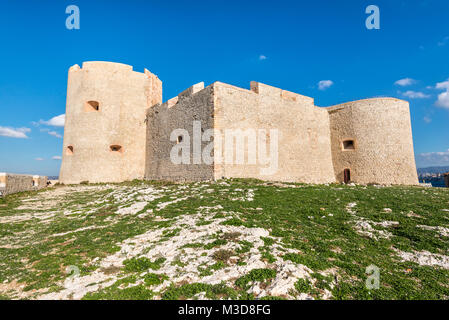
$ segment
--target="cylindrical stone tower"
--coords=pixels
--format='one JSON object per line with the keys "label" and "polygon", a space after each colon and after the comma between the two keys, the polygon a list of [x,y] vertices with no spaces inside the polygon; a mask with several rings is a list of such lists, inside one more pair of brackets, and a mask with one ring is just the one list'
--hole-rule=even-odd
{"label": "cylindrical stone tower", "polygon": [[143,73],[134,72],[132,66],[117,63],[105,62],[84,62],[82,69],[77,65],[70,68],[68,78],[66,117],[63,146],[63,156],[59,180],[63,184],[79,183],[84,181],[95,182],[118,182],[136,179],[143,179],[145,171],[146,120],[146,110],[155,104],[162,102],[162,82],[147,70]]}
{"label": "cylindrical stone tower", "polygon": [[352,182],[364,184],[374,183],[381,184],[389,184],[412,185],[418,184],[418,180],[413,149],[413,143],[409,107],[409,102],[392,98],[374,98],[346,103],[328,108],[330,120],[332,157],[337,181],[342,182]]}

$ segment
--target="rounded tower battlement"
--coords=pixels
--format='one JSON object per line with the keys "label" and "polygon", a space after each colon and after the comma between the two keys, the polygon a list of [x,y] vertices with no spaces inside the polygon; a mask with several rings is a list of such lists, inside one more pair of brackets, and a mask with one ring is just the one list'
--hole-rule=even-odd
{"label": "rounded tower battlement", "polygon": [[145,149],[146,131],[145,118],[146,110],[154,104],[162,102],[162,82],[147,70],[143,73],[135,72],[131,66],[119,63],[105,62],[84,62],[81,69],[77,64],[69,68],[66,113],[63,148],[63,158],[60,175],[60,181],[67,184],[85,181],[94,182],[116,182],[143,178],[145,169]]}
{"label": "rounded tower battlement", "polygon": [[358,183],[400,184],[409,185],[418,184],[414,155],[409,106],[407,101],[391,98],[374,98],[350,102],[327,108],[330,119],[332,153],[337,182],[352,181]]}

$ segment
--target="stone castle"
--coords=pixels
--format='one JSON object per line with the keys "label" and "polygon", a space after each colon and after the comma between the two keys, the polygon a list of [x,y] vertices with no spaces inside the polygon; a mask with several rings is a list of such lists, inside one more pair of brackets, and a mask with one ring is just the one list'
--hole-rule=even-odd
{"label": "stone castle", "polygon": [[[157,76],[145,69],[144,73],[134,72],[132,66],[108,62],[84,62],[81,69],[77,64],[69,69],[68,80],[66,118],[63,146],[63,157],[59,181],[66,184],[74,184],[82,182],[118,182],[136,179],[184,181],[216,180],[223,178],[255,178],[274,181],[316,183],[342,182],[413,185],[418,184],[414,155],[409,107],[408,102],[392,98],[379,98],[356,101],[329,107],[317,107],[312,98],[252,81],[249,90],[218,82],[205,87],[203,83],[196,84],[166,102],[162,103],[162,83]],[[267,162],[241,161],[224,161],[220,158],[230,145],[219,142],[220,132],[232,130],[243,132],[245,160],[255,150],[257,142],[244,134],[258,131],[258,151],[260,156],[262,142],[267,144],[276,155],[276,169],[266,173]],[[195,137],[200,140],[183,163],[176,163],[171,156],[174,146],[191,142]],[[210,153],[212,161],[198,161],[205,152]],[[215,133],[208,138],[203,135],[211,131]]]}

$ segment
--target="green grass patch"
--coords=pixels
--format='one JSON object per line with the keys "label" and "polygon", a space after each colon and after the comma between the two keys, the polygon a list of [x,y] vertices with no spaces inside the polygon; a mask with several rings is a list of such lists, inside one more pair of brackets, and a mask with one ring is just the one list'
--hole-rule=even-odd
{"label": "green grass patch", "polygon": [[164,281],[169,279],[166,275],[162,274],[149,273],[144,276],[144,281],[147,286],[150,286],[162,284]]}
{"label": "green grass patch", "polygon": [[200,293],[205,293],[205,296],[210,299],[238,299],[238,292],[234,289],[227,286],[223,283],[215,285],[206,284],[202,283],[193,283],[191,284],[186,284],[179,286],[172,286],[167,289],[162,295],[162,299],[167,300],[172,300],[189,299]]}
{"label": "green grass patch", "polygon": [[235,285],[240,288],[245,289],[247,288],[249,283],[256,282],[264,282],[271,279],[275,278],[277,273],[276,270],[270,269],[253,269],[246,275],[241,277],[235,281]]}
{"label": "green grass patch", "polygon": [[140,257],[142,258],[134,258],[123,261],[124,266],[124,271],[127,272],[141,272],[146,271],[150,269],[154,270],[158,270],[160,269],[162,264],[166,261],[166,259],[162,257],[157,259],[153,261],[145,257]]}

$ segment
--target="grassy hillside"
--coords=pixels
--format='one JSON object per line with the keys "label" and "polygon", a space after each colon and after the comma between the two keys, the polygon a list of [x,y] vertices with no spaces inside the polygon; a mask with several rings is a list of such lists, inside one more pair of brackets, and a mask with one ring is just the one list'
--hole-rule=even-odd
{"label": "grassy hillside", "polygon": [[[140,182],[117,184],[62,186],[41,191],[12,195],[0,200],[0,298],[9,299],[276,299],[447,299],[449,294],[449,189],[436,188],[282,184],[248,180],[224,180],[216,183],[179,184]],[[379,267],[380,289],[366,289],[367,266]]]}

